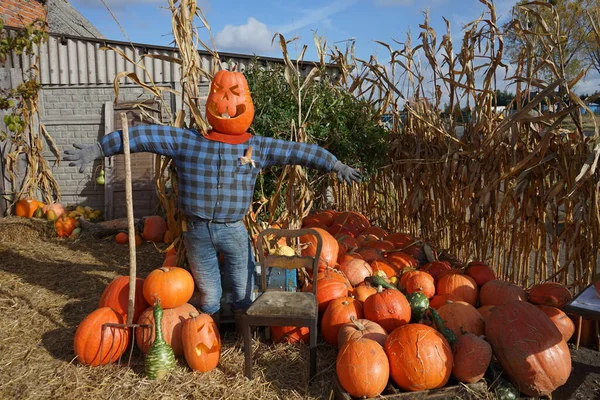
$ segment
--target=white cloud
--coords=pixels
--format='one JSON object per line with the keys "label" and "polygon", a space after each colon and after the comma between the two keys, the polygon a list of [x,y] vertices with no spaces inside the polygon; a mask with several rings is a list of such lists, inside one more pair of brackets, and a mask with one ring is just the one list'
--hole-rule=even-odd
{"label": "white cloud", "polygon": [[250,16],[246,24],[237,26],[227,25],[219,32],[215,36],[215,42],[218,51],[225,51],[242,52],[250,54],[255,54],[269,52],[275,48],[270,44],[274,33],[268,29],[267,25]]}

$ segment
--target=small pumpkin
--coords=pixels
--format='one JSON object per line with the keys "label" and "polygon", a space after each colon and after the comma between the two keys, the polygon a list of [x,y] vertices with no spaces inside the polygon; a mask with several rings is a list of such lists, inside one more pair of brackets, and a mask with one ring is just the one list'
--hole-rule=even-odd
{"label": "small pumpkin", "polygon": [[276,343],[308,343],[310,338],[310,327],[283,326],[270,326],[271,339]]}
{"label": "small pumpkin", "polygon": [[484,334],[484,319],[477,309],[467,302],[461,301],[454,302],[450,302],[442,306],[437,310],[444,323],[445,326],[453,331],[456,337],[460,337],[463,333],[471,333],[477,336],[480,336]]}
{"label": "small pumpkin", "polygon": [[109,307],[102,307],[95,310],[83,319],[77,328],[74,338],[74,348],[77,359],[81,364],[93,366],[103,365],[117,361],[125,351],[129,342],[129,330],[123,327],[111,326],[102,327],[106,324],[124,324],[125,322],[122,315]]}
{"label": "small pumpkin", "polygon": [[361,338],[348,340],[339,350],[336,360],[336,373],[341,386],[350,395],[354,397],[365,398],[378,397],[387,385],[390,373],[390,369],[387,355],[381,345],[375,341],[364,337]]}
{"label": "small pumpkin", "polygon": [[115,239],[116,243],[121,244],[128,244],[129,238],[128,234],[124,232],[120,232],[115,235]]}
{"label": "small pumpkin", "polygon": [[194,281],[190,272],[183,268],[172,266],[163,266],[150,272],[144,281],[143,290],[144,297],[149,304],[154,304],[159,297],[162,305],[161,306],[165,309],[178,307],[186,303],[191,299],[194,289]]}
{"label": "small pumpkin", "polygon": [[572,300],[572,295],[568,288],[560,283],[552,282],[546,282],[533,285],[530,289],[528,294],[528,298],[531,303],[538,305],[545,305],[560,308]]}
{"label": "small pumpkin", "polygon": [[351,317],[351,321],[341,326],[338,335],[338,348],[340,348],[349,340],[361,338],[366,338],[371,339],[379,343],[383,347],[386,339],[388,335],[384,328],[380,325],[370,320]]}
{"label": "small pumpkin", "polygon": [[358,259],[351,259],[342,263],[342,264],[337,268],[345,274],[349,281],[352,286],[356,286],[364,281],[365,278],[372,275],[373,271],[369,263],[364,260]]}
{"label": "small pumpkin", "polygon": [[35,199],[29,198],[23,198],[16,202],[14,211],[16,216],[27,218],[32,218],[35,212],[39,207],[43,207],[44,204]]}
{"label": "small pumpkin", "polygon": [[54,223],[55,229],[58,237],[69,237],[73,231],[77,226],[78,223],[76,219],[64,215],[57,219]]}
{"label": "small pumpkin", "polygon": [[166,221],[163,217],[156,215],[151,216],[143,217],[143,229],[141,235],[144,240],[159,243],[163,241],[165,234],[167,230],[167,225]]}
{"label": "small pumpkin", "polygon": [[204,313],[200,314],[196,312],[183,321],[182,332],[182,340],[184,355],[189,367],[193,370],[201,372],[206,372],[215,369],[220,359],[221,351],[221,340],[219,331],[213,319],[210,315]]}
{"label": "small pumpkin", "polygon": [[223,70],[219,70],[214,76],[210,86],[210,89],[206,103],[206,118],[214,130],[221,133],[232,135],[240,135],[245,133],[251,125],[254,117],[254,107],[246,78],[241,72]]}
{"label": "small pumpkin", "polygon": [[454,364],[452,370],[452,376],[459,381],[465,383],[474,383],[483,378],[488,367],[492,359],[492,349],[489,343],[480,336],[475,335],[471,333],[466,333],[458,337],[453,348],[453,356]]}
{"label": "small pumpkin", "polygon": [[342,297],[331,301],[323,315],[321,323],[321,333],[326,343],[333,346],[337,346],[338,342],[338,334],[341,327],[353,319],[359,319],[363,318],[363,304],[359,301],[351,297]]}
{"label": "small pumpkin", "polygon": [[451,294],[474,306],[477,304],[478,294],[478,288],[474,279],[468,275],[460,274],[448,274],[441,277],[436,287],[436,293],[441,294]]}
{"label": "small pumpkin", "polygon": [[495,273],[490,267],[490,266],[482,262],[470,262],[465,270],[465,274],[471,276],[475,281],[479,287],[483,286],[488,281],[496,279]]}
{"label": "small pumpkin", "polygon": [[[185,320],[198,313],[197,309],[188,302],[178,307],[167,309],[162,309],[162,333],[164,339],[172,348],[176,356],[180,356],[184,354],[182,334],[183,323]],[[143,353],[147,353],[155,339],[155,332],[154,307],[151,306],[142,312],[138,319],[138,324],[151,326],[151,328],[143,327],[136,330],[136,342],[137,346]]]}
{"label": "small pumpkin", "polygon": [[[125,320],[127,320],[129,292],[129,276],[117,276],[108,284],[101,295],[98,307],[109,307],[123,315]],[[136,323],[141,313],[150,306],[143,296],[143,287],[144,279],[140,278],[136,278],[136,284],[134,304],[134,310],[133,323]]]}
{"label": "small pumpkin", "polygon": [[[322,315],[331,301],[335,299],[348,296],[351,286],[346,277],[341,272],[331,269],[325,269],[324,271],[320,271],[317,276],[318,282],[317,281],[316,300],[317,300],[319,313]],[[301,289],[307,292],[312,292],[312,284],[310,283]]]}
{"label": "small pumpkin", "polygon": [[405,296],[399,290],[389,289],[384,289],[379,285],[378,292],[370,296],[365,300],[363,309],[365,318],[375,322],[382,326],[388,333],[392,332],[395,328],[409,323],[411,318],[411,308],[409,303]]}
{"label": "small pumpkin", "polygon": [[363,303],[370,295],[377,293],[377,289],[376,288],[366,284],[361,285],[357,286],[352,290],[352,293],[355,298]]}
{"label": "small pumpkin", "polygon": [[404,292],[408,294],[416,292],[420,292],[424,294],[428,299],[433,297],[435,294],[435,287],[434,278],[428,273],[424,271],[418,270],[404,272],[400,279],[400,287]]}

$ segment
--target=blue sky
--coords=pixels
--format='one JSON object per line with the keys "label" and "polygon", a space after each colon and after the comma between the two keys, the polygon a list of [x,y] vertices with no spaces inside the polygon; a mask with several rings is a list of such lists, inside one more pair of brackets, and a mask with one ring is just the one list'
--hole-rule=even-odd
{"label": "blue sky", "polygon": [[[297,46],[290,48],[291,57],[296,58],[300,45],[307,44],[308,49],[304,59],[311,62],[317,60],[313,37],[314,32],[326,38],[330,47],[334,44],[343,49],[353,39],[357,56],[366,60],[372,55],[383,58],[388,52],[374,41],[383,41],[397,48],[401,48],[394,41],[405,42],[407,33],[411,32],[415,44],[418,40],[419,26],[424,20],[424,11],[429,11],[431,24],[440,37],[446,30],[443,17],[449,21],[456,48],[463,34],[462,27],[480,16],[487,8],[478,0],[295,0],[289,1],[267,0],[239,1],[197,0],[207,19],[218,51],[276,57],[281,57],[281,52],[277,46],[270,46],[274,33],[281,32],[287,40],[298,36]],[[72,5],[93,24],[109,39],[168,46],[172,43],[170,12],[167,0],[70,0]],[[494,0],[499,20],[507,18],[516,0]],[[600,87],[600,79],[593,73],[579,89],[595,91]],[[204,28],[201,32],[201,39],[207,40],[208,36]],[[117,24],[115,18],[123,28],[125,35]]]}

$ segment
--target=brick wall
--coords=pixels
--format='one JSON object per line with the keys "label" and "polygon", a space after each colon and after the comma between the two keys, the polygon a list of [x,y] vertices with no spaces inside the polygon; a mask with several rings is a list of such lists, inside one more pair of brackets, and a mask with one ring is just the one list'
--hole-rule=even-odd
{"label": "brick wall", "polygon": [[[114,101],[114,91],[112,87],[100,87],[96,86],[82,87],[43,87],[40,104],[41,118],[61,154],[68,148],[72,148],[75,143],[85,145],[94,143],[104,135],[104,103]],[[104,187],[95,183],[97,168],[102,164],[101,160],[96,160],[93,166],[88,166],[83,173],[79,173],[77,168],[68,166],[68,162],[63,162],[55,166],[56,157],[50,150],[50,146],[46,142],[44,155],[52,168],[52,172],[60,187],[64,204],[79,204],[88,205],[94,208],[104,209]],[[119,102],[138,101],[147,97],[142,89],[138,87],[120,87]]]}
{"label": "brick wall", "polygon": [[45,1],[37,0],[0,0],[0,18],[2,18],[7,26],[14,27],[23,27],[28,25],[35,20],[38,19],[46,20],[47,13],[45,5],[44,6]]}

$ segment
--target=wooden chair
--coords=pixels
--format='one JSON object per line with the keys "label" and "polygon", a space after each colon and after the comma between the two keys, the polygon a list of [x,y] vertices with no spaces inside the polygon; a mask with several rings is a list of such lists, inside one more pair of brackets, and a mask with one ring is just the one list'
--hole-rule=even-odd
{"label": "wooden chair", "polygon": [[[314,279],[311,292],[272,290],[267,290],[267,275],[271,267],[296,270],[303,268],[318,271],[318,264],[323,243],[322,238],[317,231],[310,229],[289,230],[285,229],[265,229],[258,235],[258,250],[261,269],[261,293],[243,315],[241,328],[244,341],[245,363],[245,376],[252,379],[252,368],[253,356],[251,340],[253,326],[288,326],[309,327],[310,331],[309,336],[309,380],[315,376],[316,372],[318,305],[316,299],[317,283]],[[308,234],[313,235],[317,240],[315,256],[296,256],[264,255],[263,238],[267,235],[289,238],[299,237]]]}

